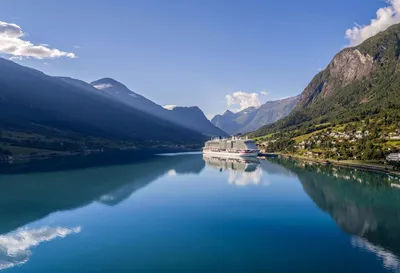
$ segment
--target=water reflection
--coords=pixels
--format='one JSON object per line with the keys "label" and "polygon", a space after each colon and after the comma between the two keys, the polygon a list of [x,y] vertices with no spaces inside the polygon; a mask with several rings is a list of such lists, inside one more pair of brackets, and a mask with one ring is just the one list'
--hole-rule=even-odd
{"label": "water reflection", "polygon": [[89,205],[93,202],[98,202],[110,206],[114,206],[125,200],[135,192],[146,186],[158,178],[166,174],[173,168],[177,174],[200,173],[205,164],[201,156],[192,155],[188,156],[164,157],[157,157],[149,161],[139,162],[135,164],[131,164],[98,168],[93,168],[69,171],[7,175],[0,176],[0,234],[4,234],[42,218],[56,211],[70,210]]}
{"label": "water reflection", "polygon": [[353,246],[375,254],[378,258],[382,260],[385,267],[400,272],[399,262],[400,248],[400,191],[390,187],[392,178],[384,174],[376,173],[344,168],[327,167],[301,162],[285,160],[274,160],[297,175],[305,191],[319,208],[327,212],[342,230],[349,234],[354,235],[351,242]]}
{"label": "water reflection", "polygon": [[[186,156],[164,157],[156,157],[149,161],[142,159],[134,164],[68,171],[7,175],[0,176],[0,235],[0,270],[9,268],[26,263],[31,255],[31,248],[35,247],[42,243],[58,238],[62,238],[81,231],[81,226],[71,229],[60,227],[44,227],[37,229],[23,228],[30,223],[38,220],[54,212],[75,209],[96,202],[109,206],[115,206],[128,198],[134,193],[158,178],[169,173],[173,170],[175,174],[200,173],[206,164],[199,155],[188,155]],[[69,162],[66,166],[70,166]]]}
{"label": "water reflection", "polygon": [[203,155],[203,158],[207,165],[222,172],[228,172],[228,183],[238,186],[254,185],[258,185],[261,183],[262,171],[260,167],[260,163],[258,159],[246,158],[229,158],[219,157],[207,155]]}
{"label": "water reflection", "polygon": [[11,268],[15,266],[25,264],[29,259],[32,253],[31,248],[39,246],[41,243],[51,241],[57,238],[64,238],[69,235],[81,232],[81,227],[70,228],[56,227],[44,227],[37,229],[22,229],[0,236],[0,270]]}
{"label": "water reflection", "polygon": [[[282,160],[261,161],[255,160],[232,160],[194,155],[158,157],[130,164],[77,170],[0,176],[0,270],[27,263],[35,247],[58,238],[70,238],[60,242],[64,248],[71,242],[83,245],[89,242],[99,242],[94,248],[99,249],[117,245],[115,249],[109,247],[107,254],[109,260],[126,259],[124,268],[145,272],[155,264],[169,267],[173,259],[178,257],[175,264],[181,268],[168,272],[187,272],[184,262],[193,261],[189,266],[214,265],[213,261],[224,259],[234,268],[238,262],[237,270],[251,267],[248,272],[273,271],[269,265],[277,260],[277,268],[281,267],[281,258],[297,262],[292,265],[303,269],[324,266],[307,264],[309,258],[315,259],[320,246],[308,249],[306,236],[315,228],[313,220],[298,229],[292,228],[303,216],[321,220],[320,214],[311,204],[298,183],[285,183],[287,179],[294,182],[299,180],[305,192],[320,209],[328,213],[340,228],[351,236],[340,234],[339,238],[345,238],[345,246],[326,240],[321,240],[322,247],[333,248],[360,254],[352,248],[375,254],[386,268],[399,273],[400,237],[400,191],[389,187],[393,179],[385,175],[348,169],[312,165],[294,161]],[[71,214],[85,212],[71,223],[67,214],[56,215],[66,222],[48,222],[56,227],[41,227],[49,223],[34,222],[52,213],[84,207],[93,203],[97,205]],[[104,205],[115,207],[103,218],[95,216],[98,223],[82,217],[104,209]],[[274,186],[265,190],[261,187],[249,187],[239,190],[226,184],[226,180],[236,186],[253,185],[267,185],[268,181],[275,182]],[[299,210],[285,199],[287,191],[295,192],[297,200],[292,202],[302,202]],[[222,183],[206,183],[194,175],[222,179]],[[333,222],[324,217],[324,224],[328,223],[326,233],[334,231],[336,237],[337,228],[329,229]],[[277,255],[264,263],[267,250]],[[61,246],[53,243],[46,251],[58,250]],[[130,256],[125,258],[124,253],[133,253],[136,259],[133,263]],[[74,255],[86,258],[85,254],[70,250]],[[111,223],[112,227],[109,231],[100,224]],[[24,270],[36,265],[33,261],[24,266]],[[188,175],[183,179],[174,180],[173,176]],[[134,195],[146,187],[146,194]],[[242,258],[243,248],[250,256]],[[65,269],[69,265],[61,264],[59,270]],[[301,247],[304,253],[299,254],[297,247]],[[88,267],[95,265],[93,261],[87,263]],[[238,256],[230,255],[238,249]],[[196,244],[196,251],[189,248]],[[186,183],[190,179],[198,183]],[[129,202],[117,206],[129,198]],[[207,172],[202,172],[207,163]],[[250,264],[241,264],[245,259]],[[166,192],[169,187],[177,187]],[[339,255],[331,258],[344,258]],[[365,258],[363,254],[356,257]],[[156,181],[151,187],[147,186]],[[82,236],[75,235],[82,232]],[[157,180],[162,177],[166,180]]]}

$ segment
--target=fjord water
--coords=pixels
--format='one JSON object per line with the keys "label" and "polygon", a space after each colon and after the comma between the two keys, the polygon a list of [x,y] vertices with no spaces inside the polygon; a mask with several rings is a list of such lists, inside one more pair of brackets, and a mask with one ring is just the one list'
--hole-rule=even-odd
{"label": "fjord water", "polygon": [[397,180],[384,174],[310,165],[295,161],[269,160],[258,162],[239,162],[210,158],[203,159],[202,154],[160,156],[125,164],[45,172],[30,172],[0,175],[0,269],[9,272],[374,272],[400,272],[400,191],[389,186]]}

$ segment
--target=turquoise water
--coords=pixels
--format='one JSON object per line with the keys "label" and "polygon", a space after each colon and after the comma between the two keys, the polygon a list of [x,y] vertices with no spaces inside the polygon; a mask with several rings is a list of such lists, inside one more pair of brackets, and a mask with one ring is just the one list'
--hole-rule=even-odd
{"label": "turquoise water", "polygon": [[400,181],[383,174],[369,173],[355,170],[315,166],[293,161],[274,160],[257,162],[237,162],[211,158],[203,159],[200,154],[152,157],[135,163],[117,165],[58,171],[0,175],[0,269],[8,272],[239,272],[400,272],[400,190],[392,188],[389,184]]}

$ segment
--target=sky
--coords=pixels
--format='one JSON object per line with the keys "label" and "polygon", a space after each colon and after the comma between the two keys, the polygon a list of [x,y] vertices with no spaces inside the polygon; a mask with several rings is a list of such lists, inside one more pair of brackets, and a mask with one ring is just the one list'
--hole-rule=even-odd
{"label": "sky", "polygon": [[400,21],[400,0],[288,0],[284,1],[254,0],[178,0],[153,0],[133,1],[71,0],[67,1],[49,0],[0,0],[0,56],[55,76],[68,76],[89,82],[105,77],[110,77],[128,86],[131,90],[144,96],[161,105],[199,106],[209,118],[228,109],[235,111],[251,106],[258,106],[266,102],[300,94],[315,74],[327,66],[336,53],[345,47],[356,45],[375,34]]}

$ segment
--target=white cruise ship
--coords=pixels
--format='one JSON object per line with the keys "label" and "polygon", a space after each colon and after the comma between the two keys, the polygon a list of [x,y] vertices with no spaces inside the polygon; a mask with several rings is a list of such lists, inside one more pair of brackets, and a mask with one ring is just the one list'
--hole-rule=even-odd
{"label": "white cruise ship", "polygon": [[206,142],[203,150],[203,154],[207,154],[219,156],[232,157],[257,157],[259,151],[257,146],[255,142],[246,138],[247,139],[236,138],[235,136],[229,139],[216,138]]}

